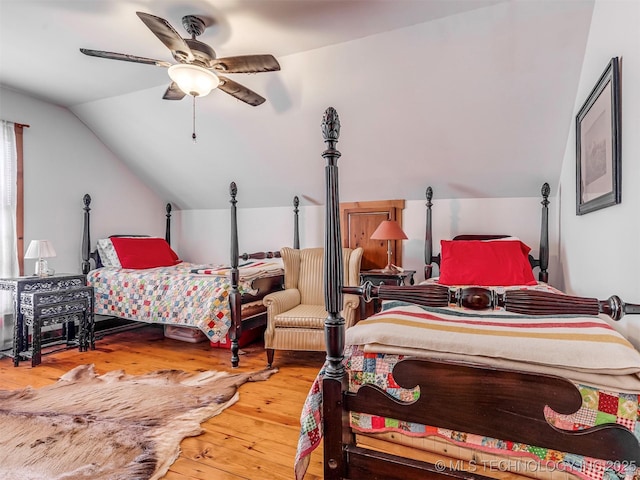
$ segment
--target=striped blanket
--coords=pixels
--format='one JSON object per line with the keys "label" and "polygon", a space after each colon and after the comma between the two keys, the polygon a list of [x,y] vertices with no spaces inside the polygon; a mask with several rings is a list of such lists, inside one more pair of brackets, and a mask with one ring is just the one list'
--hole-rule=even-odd
{"label": "striped blanket", "polygon": [[[238,269],[241,281],[250,281],[254,279],[268,276],[283,275],[284,271],[282,263],[275,261],[266,262],[262,261],[252,261],[246,263],[240,264]],[[191,273],[201,275],[228,276],[232,267],[219,265],[217,266],[199,266],[191,270]]]}
{"label": "striped blanket", "polygon": [[633,393],[640,393],[640,353],[619,333],[602,318],[595,316],[529,316],[502,311],[478,312],[452,307],[444,308],[422,307],[401,302],[387,302],[382,312],[358,323],[346,332],[346,345],[364,345],[364,352],[394,353],[434,359],[469,361],[483,365],[562,376],[579,383]]}

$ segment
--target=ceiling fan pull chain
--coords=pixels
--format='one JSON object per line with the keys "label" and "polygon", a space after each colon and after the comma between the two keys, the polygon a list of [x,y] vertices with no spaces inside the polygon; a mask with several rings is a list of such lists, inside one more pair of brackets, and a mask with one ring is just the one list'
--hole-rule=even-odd
{"label": "ceiling fan pull chain", "polygon": [[193,131],[192,135],[193,143],[197,143],[197,138],[195,130],[196,128],[196,117],[195,106],[196,98],[197,97],[193,96]]}

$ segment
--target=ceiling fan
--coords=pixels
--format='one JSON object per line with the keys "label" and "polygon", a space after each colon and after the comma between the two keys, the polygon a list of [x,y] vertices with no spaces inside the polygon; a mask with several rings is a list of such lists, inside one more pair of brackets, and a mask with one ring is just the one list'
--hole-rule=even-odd
{"label": "ceiling fan", "polygon": [[138,16],[146,25],[171,52],[178,64],[126,54],[80,48],[81,53],[91,56],[166,67],[172,81],[162,99],[171,100],[179,100],[188,94],[194,97],[207,95],[213,88],[218,88],[228,94],[252,106],[257,106],[265,102],[265,98],[242,85],[217,73],[256,73],[280,70],[280,65],[272,55],[247,55],[217,58],[214,49],[195,38],[205,31],[205,21],[194,15],[182,16],[182,25],[192,38],[183,38],[165,19],[143,12],[136,12]]}

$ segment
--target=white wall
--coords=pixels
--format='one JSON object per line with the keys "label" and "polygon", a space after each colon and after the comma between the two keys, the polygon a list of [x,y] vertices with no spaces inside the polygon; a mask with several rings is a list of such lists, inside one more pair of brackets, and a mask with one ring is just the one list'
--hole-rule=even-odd
{"label": "white wall", "polygon": [[[0,117],[5,120],[31,125],[24,129],[24,155],[25,249],[32,239],[51,239],[58,256],[49,260],[49,267],[59,272],[75,273],[81,271],[81,246],[83,211],[82,195],[89,193],[92,197],[92,240],[114,233],[147,233],[164,236],[165,207],[163,201],[150,190],[118,159],[101,143],[97,137],[68,110],[4,88],[0,86]],[[34,272],[34,260],[25,260],[25,273],[29,274]]]}
{"label": "white wall", "polygon": [[[182,259],[196,263],[230,264],[230,209],[223,210],[185,210],[177,213],[180,225],[175,244]],[[238,222],[239,250],[241,254],[265,251],[276,251],[285,246],[293,247],[294,216],[293,207],[261,208],[242,208],[238,206]],[[316,206],[301,206],[299,216],[300,244],[302,248],[322,246],[324,227],[324,207]],[[238,205],[241,201],[238,196]]]}
{"label": "white wall", "polygon": [[[563,165],[559,192],[560,244],[560,257],[565,290],[571,293],[604,299],[613,294],[619,294],[624,301],[640,304],[640,222],[637,217],[640,204],[640,138],[638,134],[640,123],[640,14],[640,2],[633,0],[620,1],[598,0],[595,6],[574,111],[575,116],[612,57],[619,56],[621,61],[622,145],[622,203],[581,216],[575,215],[575,124],[571,125]],[[627,317],[614,326],[625,333],[636,346],[640,347],[640,318]]]}
{"label": "white wall", "polygon": [[[433,220],[434,254],[440,253],[439,241],[464,233],[488,233],[509,234],[517,236],[530,246],[537,259],[540,233],[541,198],[512,198],[508,199],[495,199],[433,200]],[[190,210],[179,212],[180,228],[176,245],[182,258],[197,263],[229,264],[229,233],[230,215],[228,210]],[[284,246],[291,246],[293,235],[293,208],[242,208],[238,207],[239,252],[250,252],[276,250]],[[409,238],[403,242],[403,268],[416,270],[415,281],[423,280],[426,201],[407,201],[403,213],[403,229]],[[324,206],[302,205],[300,209],[300,242],[302,248],[317,247],[324,245]],[[555,284],[559,281],[557,261],[556,227],[555,212],[550,210],[550,229],[551,252],[550,265],[550,283]],[[551,197],[552,206],[555,199]]]}

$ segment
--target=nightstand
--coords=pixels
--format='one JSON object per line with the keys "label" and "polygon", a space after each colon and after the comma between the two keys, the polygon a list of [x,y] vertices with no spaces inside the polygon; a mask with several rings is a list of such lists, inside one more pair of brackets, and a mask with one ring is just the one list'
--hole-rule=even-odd
{"label": "nightstand", "polygon": [[[54,325],[66,325],[66,347],[77,345],[82,353],[90,347],[95,350],[93,309],[94,299],[94,290],[92,286],[63,289],[34,292],[25,292],[21,293],[20,310],[23,318],[25,334],[31,326],[31,340],[30,344],[23,345],[25,351],[20,353],[17,357],[26,356],[31,358],[32,366],[36,366],[41,363],[42,328]],[[78,335],[76,341],[74,329],[76,321],[79,326]]]}
{"label": "nightstand", "polygon": [[[382,284],[400,286],[407,284],[413,285],[414,281],[413,275],[417,272],[413,270],[405,270],[401,272],[390,272],[378,269],[374,270],[360,271],[360,285],[370,281],[374,286],[378,286]],[[370,314],[379,312],[380,306],[379,302],[376,298],[370,303],[374,304],[372,309],[367,309],[367,304],[361,297],[360,306],[361,319],[367,318]]]}
{"label": "nightstand", "polygon": [[[82,274],[57,274],[49,277],[28,276],[12,278],[0,279],[0,290],[10,291],[13,295],[14,307],[14,337],[12,354],[14,363],[14,366],[18,366],[21,354],[27,356],[26,350],[28,345],[28,329],[24,321],[24,317],[22,305],[22,299],[26,296],[23,294],[32,294],[41,292],[58,291],[66,291],[86,286],[86,276]],[[70,337],[72,332],[67,332]]]}

